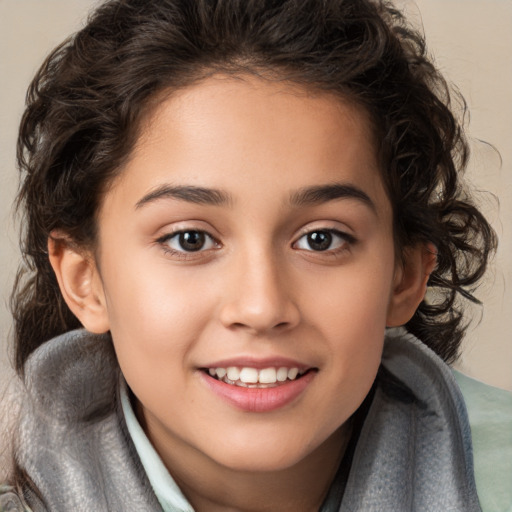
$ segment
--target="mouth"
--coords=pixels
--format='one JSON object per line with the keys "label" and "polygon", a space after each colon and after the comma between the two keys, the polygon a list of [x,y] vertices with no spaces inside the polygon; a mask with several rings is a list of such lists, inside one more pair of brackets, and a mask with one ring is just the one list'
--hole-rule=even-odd
{"label": "mouth", "polygon": [[314,368],[307,369],[303,369],[296,367],[287,367],[283,366],[275,367],[269,367],[260,369],[252,367],[227,366],[227,367],[202,368],[201,370],[214,379],[229,385],[247,388],[265,389],[277,387],[300,379],[310,372],[314,371]]}
{"label": "mouth", "polygon": [[302,366],[292,361],[259,361],[251,363],[249,359],[245,364],[241,360],[237,366],[235,361],[219,362],[213,365],[199,368],[202,379],[208,388],[222,400],[241,411],[255,413],[267,413],[296,403],[314,381],[318,372],[318,368]]}

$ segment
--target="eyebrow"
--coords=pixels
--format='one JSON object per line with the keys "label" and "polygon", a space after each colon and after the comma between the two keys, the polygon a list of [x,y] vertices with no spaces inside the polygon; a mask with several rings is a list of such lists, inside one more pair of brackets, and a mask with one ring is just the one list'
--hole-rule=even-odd
{"label": "eyebrow", "polygon": [[[181,200],[197,204],[219,206],[228,205],[233,203],[231,196],[227,193],[221,190],[188,185],[186,186],[175,186],[164,184],[154,189],[142,197],[136,204],[135,208],[138,209],[148,204],[159,200],[168,198]],[[291,204],[298,207],[323,203],[338,199],[350,198],[359,200],[364,203],[376,212],[375,205],[369,196],[361,189],[351,184],[336,184],[320,185],[302,188],[291,194],[290,199]]]}
{"label": "eyebrow", "polygon": [[354,185],[342,183],[334,183],[336,184],[319,185],[300,189],[292,194],[290,198],[291,204],[295,206],[315,205],[338,199],[347,199],[345,198],[355,199],[362,202],[368,206],[376,213],[376,208],[375,204],[367,194],[362,190]]}
{"label": "eyebrow", "polygon": [[168,198],[181,200],[197,204],[219,206],[231,204],[232,200],[229,194],[220,190],[193,186],[174,186],[165,184],[156,188],[145,195],[136,203],[135,208],[138,209],[148,204],[159,200]]}

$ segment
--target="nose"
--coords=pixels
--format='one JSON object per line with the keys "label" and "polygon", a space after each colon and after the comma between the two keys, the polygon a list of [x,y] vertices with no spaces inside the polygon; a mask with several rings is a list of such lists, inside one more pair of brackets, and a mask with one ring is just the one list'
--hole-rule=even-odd
{"label": "nose", "polygon": [[280,264],[270,251],[261,251],[257,254],[243,255],[231,262],[227,284],[220,314],[221,321],[226,328],[244,330],[257,335],[286,331],[296,326],[300,320],[300,312],[298,306],[293,299],[294,295],[293,281],[286,272],[284,264]]}

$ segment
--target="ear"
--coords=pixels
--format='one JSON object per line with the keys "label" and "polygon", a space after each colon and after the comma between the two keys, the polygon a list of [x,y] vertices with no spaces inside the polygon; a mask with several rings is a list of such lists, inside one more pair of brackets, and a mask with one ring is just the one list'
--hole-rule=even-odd
{"label": "ear", "polygon": [[48,247],[49,259],[56,276],[63,298],[70,309],[88,331],[95,333],[103,333],[109,330],[108,316],[102,282],[93,255],[79,247],[66,235],[57,231],[53,231],[48,239]]}
{"label": "ear", "polygon": [[404,249],[404,255],[403,262],[397,265],[395,272],[392,294],[388,308],[387,319],[387,326],[392,327],[404,325],[411,319],[425,295],[429,277],[436,265],[437,261],[437,251],[434,245],[430,243],[428,244],[419,244],[416,246]]}

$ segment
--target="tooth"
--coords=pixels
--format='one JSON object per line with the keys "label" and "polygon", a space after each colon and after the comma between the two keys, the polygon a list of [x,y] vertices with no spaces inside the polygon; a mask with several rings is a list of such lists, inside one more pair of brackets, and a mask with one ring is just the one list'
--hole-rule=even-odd
{"label": "tooth", "polygon": [[219,379],[222,379],[226,374],[227,373],[225,368],[216,368],[215,371],[216,374]]}
{"label": "tooth", "polygon": [[277,380],[277,381],[282,382],[286,381],[286,380],[288,376],[288,369],[285,367],[280,367],[277,371],[277,376],[276,374]]}
{"label": "tooth", "polygon": [[[247,383],[257,383],[258,381],[258,372],[255,368],[243,367],[239,374],[239,378],[242,382]],[[229,373],[229,368],[228,371]]]}
{"label": "tooth", "polygon": [[213,368],[209,368],[208,373],[209,371],[210,376],[215,376],[215,370]]}
{"label": "tooth", "polygon": [[297,377],[298,373],[298,368],[290,368],[287,375],[288,379],[293,380]]}
{"label": "tooth", "polygon": [[268,384],[269,383],[275,383],[277,378],[276,372],[275,368],[268,368],[260,370],[259,375],[259,382],[262,383]]}
{"label": "tooth", "polygon": [[228,367],[227,370],[227,378],[232,381],[237,381],[240,377],[240,370],[236,367]]}

